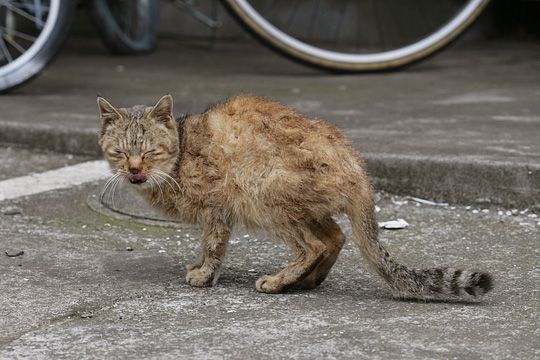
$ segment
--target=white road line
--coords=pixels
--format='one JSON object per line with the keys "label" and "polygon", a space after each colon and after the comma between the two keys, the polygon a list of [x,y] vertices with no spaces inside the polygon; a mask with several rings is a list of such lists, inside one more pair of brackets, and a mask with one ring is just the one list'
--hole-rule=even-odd
{"label": "white road line", "polygon": [[10,199],[36,194],[52,190],[68,188],[78,185],[107,178],[111,176],[111,172],[109,166],[106,161],[102,160],[81,163],[76,165],[57,169],[35,174],[0,181],[0,201]]}

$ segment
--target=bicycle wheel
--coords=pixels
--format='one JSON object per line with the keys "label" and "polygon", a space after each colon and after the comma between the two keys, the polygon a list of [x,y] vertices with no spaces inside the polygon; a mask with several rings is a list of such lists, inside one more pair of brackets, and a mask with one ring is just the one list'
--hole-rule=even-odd
{"label": "bicycle wheel", "polygon": [[371,0],[367,1],[339,0],[224,0],[227,6],[245,26],[261,39],[274,48],[295,59],[315,66],[338,70],[353,71],[371,71],[393,69],[421,60],[441,49],[464,31],[479,15],[490,0],[410,0],[406,2],[398,0]]}
{"label": "bicycle wheel", "polygon": [[6,92],[38,75],[43,68],[50,62],[59,49],[68,34],[69,26],[73,17],[75,2],[71,0],[51,0],[21,1],[1,0],[0,5],[0,93]]}
{"label": "bicycle wheel", "polygon": [[154,49],[156,42],[159,19],[159,10],[157,0],[91,0],[91,12],[92,18],[101,37],[105,44],[112,53],[117,54],[132,54],[148,52]]}

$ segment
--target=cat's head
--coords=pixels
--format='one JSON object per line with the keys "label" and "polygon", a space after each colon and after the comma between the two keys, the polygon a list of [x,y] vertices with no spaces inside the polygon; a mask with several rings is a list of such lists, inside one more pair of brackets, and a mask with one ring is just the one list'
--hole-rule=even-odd
{"label": "cat's head", "polygon": [[131,183],[146,186],[153,183],[161,183],[174,168],[179,152],[179,143],[177,125],[172,113],[173,107],[173,99],[169,94],[161,98],[154,107],[149,107],[140,105],[129,108],[116,108],[103,98],[98,97],[97,101],[100,113],[101,123],[101,129],[99,135],[99,143],[107,159],[120,176],[126,177]]}

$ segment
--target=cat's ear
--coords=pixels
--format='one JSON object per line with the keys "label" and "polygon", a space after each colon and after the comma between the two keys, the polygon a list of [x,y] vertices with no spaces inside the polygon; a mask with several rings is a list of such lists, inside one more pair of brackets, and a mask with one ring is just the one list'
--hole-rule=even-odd
{"label": "cat's ear", "polygon": [[98,97],[97,102],[100,113],[100,117],[102,125],[101,134],[104,134],[107,127],[120,118],[121,116],[118,110],[106,100],[102,97]]}
{"label": "cat's ear", "polygon": [[149,114],[149,118],[151,118],[158,122],[163,123],[168,129],[175,127],[175,120],[173,114],[173,100],[172,96],[168,94],[162,97],[156,104],[152,109]]}

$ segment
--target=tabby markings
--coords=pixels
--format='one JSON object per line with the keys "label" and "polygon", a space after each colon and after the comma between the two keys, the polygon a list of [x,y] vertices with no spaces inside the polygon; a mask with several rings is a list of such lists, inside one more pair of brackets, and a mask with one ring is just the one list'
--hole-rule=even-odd
{"label": "tabby markings", "polygon": [[0,201],[10,199],[36,194],[52,190],[70,188],[70,187],[107,178],[111,176],[111,172],[106,161],[100,160],[86,162],[71,166],[20,177],[13,178],[6,180],[0,182]]}

